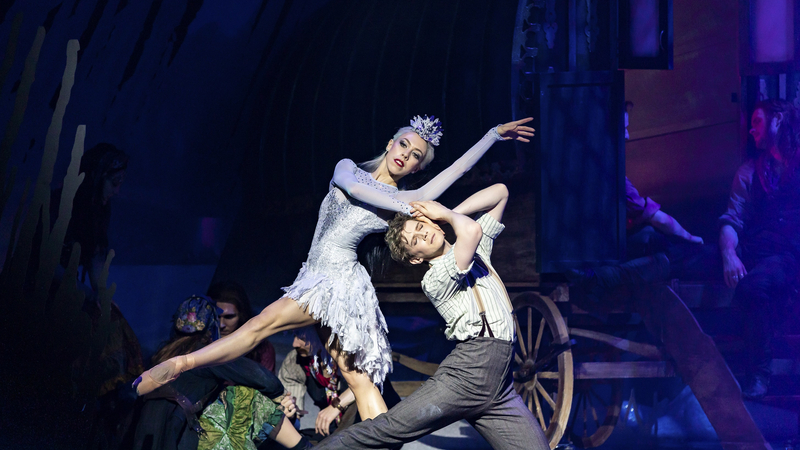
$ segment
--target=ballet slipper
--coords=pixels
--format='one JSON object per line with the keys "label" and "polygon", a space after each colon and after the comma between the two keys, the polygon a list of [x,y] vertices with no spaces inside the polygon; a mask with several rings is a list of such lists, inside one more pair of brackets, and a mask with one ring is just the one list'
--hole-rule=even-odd
{"label": "ballet slipper", "polygon": [[180,374],[194,367],[194,357],[191,355],[181,355],[170,359],[159,364],[145,372],[133,382],[133,386],[139,396],[145,395],[164,385],[177,379]]}

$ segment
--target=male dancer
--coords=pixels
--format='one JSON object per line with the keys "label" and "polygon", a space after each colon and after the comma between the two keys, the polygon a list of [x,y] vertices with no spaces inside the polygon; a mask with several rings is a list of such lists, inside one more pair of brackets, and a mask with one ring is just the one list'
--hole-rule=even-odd
{"label": "male dancer", "polygon": [[[467,420],[495,449],[549,449],[541,428],[512,386],[510,367],[515,336],[511,307],[504,285],[491,266],[490,257],[494,240],[505,227],[500,223],[509,193],[504,185],[496,184],[473,195],[451,211],[434,201],[412,202],[416,216],[449,223],[455,231],[457,242],[452,245],[445,240],[443,232],[431,224],[400,215],[390,222],[386,237],[393,258],[401,262],[413,264],[428,263],[430,268],[423,278],[422,289],[448,324],[445,333],[448,339],[459,341],[456,347],[444,360],[435,374],[415,392],[386,413],[338,432],[320,443],[316,448],[377,448],[396,447],[403,443],[412,441],[463,418]],[[486,211],[476,222],[465,215],[481,211]]]}

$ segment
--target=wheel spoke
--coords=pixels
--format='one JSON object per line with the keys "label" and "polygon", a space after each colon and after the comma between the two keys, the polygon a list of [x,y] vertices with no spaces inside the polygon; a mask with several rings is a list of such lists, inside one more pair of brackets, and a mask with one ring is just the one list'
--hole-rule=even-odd
{"label": "wheel spoke", "polygon": [[608,407],[608,402],[607,402],[597,394],[594,390],[590,390],[590,394],[594,396],[604,407]]}
{"label": "wheel spoke", "polygon": [[559,372],[538,372],[536,376],[540,379],[557,380],[559,376]]}
{"label": "wheel spoke", "polygon": [[527,311],[527,325],[528,323],[527,334],[528,349],[529,353],[531,351],[532,335],[532,308],[528,306]]}
{"label": "wheel spoke", "polygon": [[523,359],[526,359],[528,354],[527,351],[525,344],[523,341],[521,330],[516,315],[514,315],[514,323],[516,328],[516,332],[519,340],[519,345],[521,349],[523,357]]}
{"label": "wheel spoke", "polygon": [[538,353],[540,347],[541,341],[546,323],[544,316],[540,321],[540,325],[536,342],[532,355],[532,359],[535,363]]}
{"label": "wheel spoke", "polygon": [[590,405],[592,416],[596,425],[596,428],[599,429],[600,427],[600,425],[597,412],[594,406],[592,405]]}
{"label": "wheel spoke", "polygon": [[514,356],[515,360],[518,364],[522,365],[523,364],[523,360],[521,356],[517,353],[515,351]]}
{"label": "wheel spoke", "polygon": [[554,411],[555,411],[555,402],[546,391],[538,381],[536,381],[535,384],[536,389],[539,391],[543,398],[544,398]]}
{"label": "wheel spoke", "polygon": [[[531,392],[531,396],[535,403],[536,411],[536,415],[539,420],[541,426],[543,431],[547,429],[545,424],[542,409],[538,397],[535,392]],[[531,408],[530,396],[528,402],[529,408],[530,410]]]}

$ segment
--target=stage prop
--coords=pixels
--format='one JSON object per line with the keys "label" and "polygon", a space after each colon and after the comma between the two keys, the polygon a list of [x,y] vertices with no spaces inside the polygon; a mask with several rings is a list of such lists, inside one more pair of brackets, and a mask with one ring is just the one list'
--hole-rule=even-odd
{"label": "stage prop", "polygon": [[[672,17],[670,1],[621,0],[602,10],[589,2],[519,2],[512,60],[512,96],[515,116],[536,116],[537,148],[532,176],[536,181],[536,264],[542,278],[541,293],[554,289],[546,283],[568,268],[622,262],[625,252],[624,133],[622,124],[624,96],[622,68],[672,69]],[[738,386],[714,342],[702,330],[682,300],[667,286],[655,286],[625,295],[629,309],[640,313],[649,332],[659,340],[661,347],[637,343],[592,330],[569,329],[562,315],[570,316],[571,305],[559,304],[539,295],[523,293],[515,300],[520,345],[515,375],[521,395],[538,418],[553,448],[567,435],[576,446],[592,447],[602,444],[611,433],[620,414],[621,394],[617,379],[670,377],[678,374],[691,387],[726,449],[769,448],[743,404]],[[637,355],[645,361],[619,362],[614,354],[593,350],[587,358],[572,338],[597,342]],[[602,391],[602,408],[595,402]]]}

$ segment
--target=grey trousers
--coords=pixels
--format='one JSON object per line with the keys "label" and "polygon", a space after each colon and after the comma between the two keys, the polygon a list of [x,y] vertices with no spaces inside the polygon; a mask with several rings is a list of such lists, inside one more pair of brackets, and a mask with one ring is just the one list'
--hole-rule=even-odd
{"label": "grey trousers", "polygon": [[488,442],[495,449],[513,449],[550,450],[539,424],[513,388],[509,367],[513,353],[512,343],[497,339],[482,337],[459,343],[442,363],[436,373],[416,391],[389,411],[372,420],[366,420],[333,434],[314,448],[321,449],[372,449],[393,448],[419,438],[461,419],[466,419]]}

